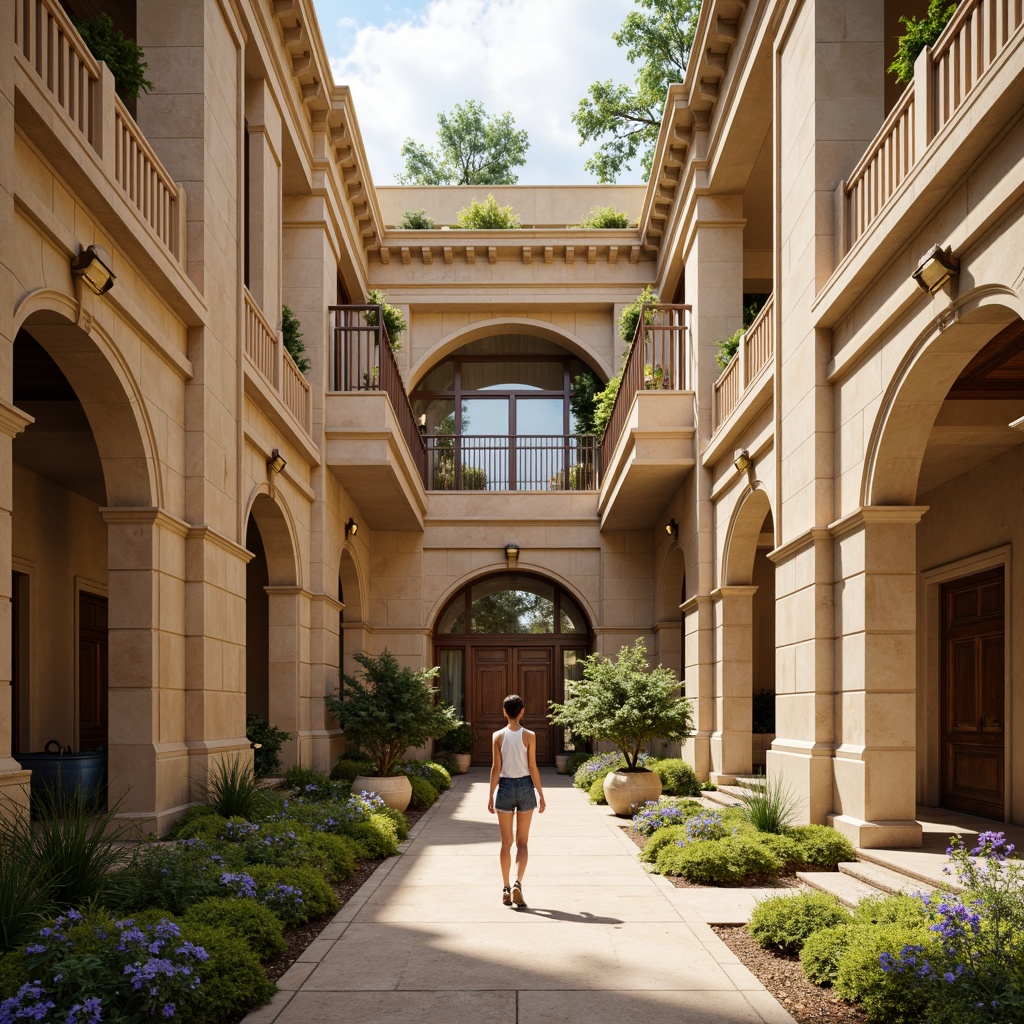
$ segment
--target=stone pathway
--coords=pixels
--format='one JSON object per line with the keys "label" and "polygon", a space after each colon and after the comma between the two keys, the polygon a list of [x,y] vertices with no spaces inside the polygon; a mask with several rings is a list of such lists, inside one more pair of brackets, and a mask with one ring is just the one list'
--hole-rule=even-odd
{"label": "stone pathway", "polygon": [[792,1019],[711,931],[709,923],[743,923],[763,890],[682,890],[643,869],[634,846],[605,807],[593,807],[566,777],[544,772],[547,812],[534,818],[524,890],[529,906],[519,911],[501,905],[497,823],[487,812],[487,772],[476,768],[456,783],[417,824],[401,855],[384,863],[283,977],[273,1002],[246,1017],[246,1024],[302,1024],[357,1021],[361,1024],[414,1024],[447,1020],[478,1024],[617,1024],[627,1020],[683,1021],[692,1024],[792,1024]]}

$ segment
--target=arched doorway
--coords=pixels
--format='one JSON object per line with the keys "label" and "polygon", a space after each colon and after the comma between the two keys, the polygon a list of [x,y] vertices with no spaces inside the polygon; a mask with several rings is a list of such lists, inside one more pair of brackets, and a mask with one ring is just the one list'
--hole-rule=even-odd
{"label": "arched doorway", "polygon": [[474,735],[473,763],[489,763],[492,732],[505,725],[500,706],[507,693],[520,693],[527,707],[526,724],[537,733],[537,763],[550,765],[562,745],[562,731],[547,723],[548,701],[563,701],[566,681],[580,677],[582,659],[590,652],[591,634],[585,614],[572,596],[552,582],[524,573],[502,573],[480,579],[462,588],[451,598],[437,620],[434,637],[435,659],[441,670],[439,682],[442,699],[453,704],[461,717],[472,723]]}

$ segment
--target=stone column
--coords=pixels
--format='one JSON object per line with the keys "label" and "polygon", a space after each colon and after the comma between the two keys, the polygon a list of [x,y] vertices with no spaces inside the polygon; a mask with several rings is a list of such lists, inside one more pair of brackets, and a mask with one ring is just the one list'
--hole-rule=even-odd
{"label": "stone column", "polygon": [[185,648],[185,539],[189,526],[158,509],[113,507],[100,510],[108,529],[109,603],[109,705],[108,774],[111,781],[110,800],[123,799],[119,816],[133,821],[141,832],[161,832],[190,799],[189,761],[186,740]]}
{"label": "stone column", "polygon": [[715,610],[715,670],[714,729],[710,741],[712,769],[711,778],[716,784],[733,785],[737,776],[748,775],[752,770],[751,724],[752,720],[753,599],[757,586],[733,585],[717,589],[711,595]]}
{"label": "stone column", "polygon": [[310,628],[310,605],[313,595],[301,587],[289,586],[270,586],[265,588],[269,598],[269,721],[293,735],[282,747],[282,759],[285,767],[311,763],[311,719],[309,646]]}
{"label": "stone column", "polygon": [[341,753],[344,741],[333,719],[329,722],[323,699],[326,694],[337,692],[340,680],[338,663],[340,614],[344,606],[337,599],[325,594],[316,594],[310,600],[309,742],[308,757],[300,763],[312,765],[316,770],[329,771]]}
{"label": "stone column", "polygon": [[917,606],[916,526],[926,508],[908,507],[865,507],[832,525],[831,531],[835,539],[836,707],[837,730],[834,769],[836,805],[832,823],[858,846],[868,848],[886,846],[921,846],[921,828],[916,819],[916,688]]}
{"label": "stone column", "polygon": [[684,646],[685,696],[690,700],[693,711],[693,735],[683,742],[681,757],[692,765],[699,778],[707,779],[712,768],[711,743],[714,715],[714,631],[712,613],[712,598],[699,595],[685,601],[681,607],[684,618]]}
{"label": "stone column", "polygon": [[[35,420],[4,399],[0,397],[0,819],[11,812],[28,814],[30,773],[22,770],[20,764],[12,758],[12,738],[16,724],[12,722],[12,703],[11,690],[12,668],[11,632],[13,479],[12,462],[13,439]],[[0,340],[9,351],[11,342]]]}

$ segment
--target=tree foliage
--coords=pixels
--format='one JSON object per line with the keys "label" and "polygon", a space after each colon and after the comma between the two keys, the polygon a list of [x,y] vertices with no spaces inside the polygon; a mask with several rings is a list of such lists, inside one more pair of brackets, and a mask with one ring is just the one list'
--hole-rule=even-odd
{"label": "tree foliage", "polygon": [[135,40],[127,37],[115,27],[109,14],[101,13],[87,20],[72,18],[74,25],[94,57],[106,63],[114,77],[116,94],[124,101],[134,101],[141,92],[151,92],[155,86],[145,76],[149,64],[144,60],[144,53]]}
{"label": "tree foliage", "polygon": [[[386,294],[378,289],[372,289],[367,297],[367,303],[381,306],[381,315],[392,351],[397,353],[401,348],[400,338],[407,328],[407,322],[399,309],[387,302]],[[378,326],[378,316],[376,310],[369,310],[364,315],[364,320],[368,326]]]}
{"label": "tree foliage", "polygon": [[459,210],[457,215],[460,226],[465,229],[517,229],[521,227],[518,216],[514,214],[511,206],[499,206],[494,196],[489,194],[484,202],[473,199],[468,207]]}
{"label": "tree foliage", "polygon": [[554,725],[572,729],[573,735],[614,743],[625,757],[627,769],[636,769],[639,756],[650,740],[659,737],[669,740],[686,738],[692,731],[691,705],[686,698],[677,695],[679,684],[672,670],[659,665],[655,670],[648,667],[645,643],[639,637],[632,646],[623,646],[615,662],[595,652],[583,660],[583,679],[568,684],[565,704],[550,702],[551,720]]}
{"label": "tree foliage", "polygon": [[649,177],[668,85],[683,80],[702,0],[636,0],[637,8],[628,14],[621,27],[612,37],[618,46],[625,48],[628,61],[639,68],[632,86],[605,80],[592,83],[572,118],[577,127],[582,144],[599,141],[599,149],[585,162],[585,168],[596,175],[600,182],[613,182],[639,155],[644,172]]}
{"label": "tree foliage", "polygon": [[399,183],[415,185],[513,185],[519,180],[515,170],[524,165],[529,142],[526,130],[517,130],[511,112],[488,117],[481,101],[470,100],[456,105],[452,112],[438,114],[438,149],[432,149],[407,137],[400,151],[405,160],[405,172],[397,176]]}
{"label": "tree foliage", "polygon": [[304,374],[308,373],[311,363],[305,351],[304,337],[301,330],[301,323],[292,311],[287,305],[282,305],[281,328],[283,342],[286,350],[291,357],[299,371]]}
{"label": "tree foliage", "polygon": [[437,226],[433,219],[429,217],[423,209],[408,209],[403,212],[399,228],[419,230],[432,229]]}
{"label": "tree foliage", "polygon": [[906,31],[898,40],[897,49],[893,62],[887,70],[894,74],[900,84],[909,83],[913,78],[915,60],[925,46],[929,46],[937,39],[957,8],[956,2],[944,6],[943,0],[931,0],[924,18],[918,20],[913,17],[902,16],[898,19],[905,27]]}
{"label": "tree foliage", "polygon": [[581,221],[579,227],[592,229],[625,228],[629,226],[629,218],[625,212],[617,210],[614,205],[601,206],[596,204]]}
{"label": "tree foliage", "polygon": [[368,752],[373,759],[378,776],[388,776],[406,749],[420,746],[454,728],[460,721],[451,705],[436,703],[437,687],[431,684],[438,672],[437,667],[416,671],[399,665],[394,655],[386,648],[377,656],[358,651],[353,657],[362,668],[361,680],[343,674],[343,684],[338,693],[324,695],[327,708],[341,723],[347,740]]}

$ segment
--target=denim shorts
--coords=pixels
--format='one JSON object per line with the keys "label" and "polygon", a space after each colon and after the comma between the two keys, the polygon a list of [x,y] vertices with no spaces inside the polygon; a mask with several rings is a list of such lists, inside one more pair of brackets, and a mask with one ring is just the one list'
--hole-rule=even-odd
{"label": "denim shorts", "polygon": [[498,785],[494,805],[498,812],[531,811],[537,808],[537,801],[533,782],[531,776],[514,778],[500,777]]}

